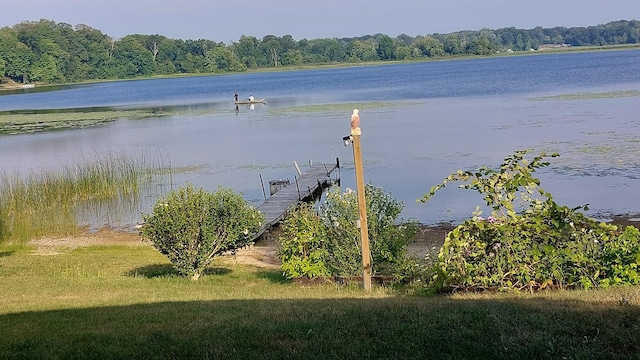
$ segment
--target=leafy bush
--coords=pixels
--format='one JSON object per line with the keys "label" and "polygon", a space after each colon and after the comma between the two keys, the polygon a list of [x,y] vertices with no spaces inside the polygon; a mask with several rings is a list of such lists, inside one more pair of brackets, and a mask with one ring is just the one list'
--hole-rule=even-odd
{"label": "leafy bush", "polygon": [[472,219],[466,221],[449,233],[439,254],[438,273],[432,285],[436,287],[505,288],[536,288],[578,286],[586,288],[624,283],[638,284],[640,280],[637,269],[640,258],[640,237],[636,228],[627,228],[623,233],[616,227],[589,218],[576,211],[587,206],[570,208],[556,204],[552,196],[540,187],[540,181],[531,174],[538,168],[549,165],[543,158],[559,156],[542,154],[529,161],[523,157],[528,151],[519,151],[506,159],[497,171],[484,167],[477,171],[459,171],[451,175],[425,195],[423,201],[427,200],[450,181],[466,181],[462,188],[473,189],[483,194],[488,206],[493,207],[492,215],[485,220],[477,209]]}
{"label": "leafy bush", "polygon": [[197,281],[214,257],[228,251],[232,251],[249,243],[262,224],[263,218],[260,212],[244,200],[240,194],[234,193],[231,189],[219,188],[214,194],[201,189],[195,189],[190,184],[168,194],[154,205],[152,213],[143,215],[144,224],[139,233],[145,239],[151,241],[154,247],[168,258],[179,273]]}
{"label": "leafy bush", "polygon": [[590,219],[565,207],[566,218],[554,218],[547,213],[535,214],[536,218],[546,218],[554,221],[537,222],[532,214],[490,223],[482,219],[468,220],[450,233],[447,237],[439,255],[439,268],[443,286],[449,287],[496,288],[535,288],[577,286],[588,288],[600,285],[605,275],[602,271],[603,263],[603,245],[616,242],[617,227]]}
{"label": "leafy bush", "polygon": [[[371,184],[365,184],[365,192],[368,232],[371,253],[373,274],[381,274],[390,275],[394,270],[396,265],[405,257],[408,241],[416,235],[417,224],[413,222],[396,223],[404,205],[382,189]],[[358,226],[359,212],[357,197],[357,193],[349,188],[342,194],[339,186],[328,191],[325,203],[320,206],[320,214],[327,229],[327,241],[330,248],[329,257],[329,268],[333,274],[343,276],[353,276],[362,273],[362,264],[360,230]]]}
{"label": "leafy bush", "polygon": [[279,238],[280,246],[277,254],[282,261],[282,268],[284,272],[289,278],[302,277],[325,277],[330,275],[326,263],[328,251],[325,248],[323,242],[326,237],[324,224],[322,219],[318,216],[311,204],[306,203],[301,205],[287,216],[281,225],[282,234]]}
{"label": "leafy bush", "polygon": [[[311,206],[304,206],[290,213],[283,225],[283,232],[279,239],[281,247],[279,253],[283,263],[282,267],[287,277],[344,276],[357,276],[362,274],[362,261],[360,231],[357,225],[359,214],[356,193],[348,188],[344,194],[338,186],[327,191],[327,197],[316,212]],[[397,220],[403,208],[403,204],[384,192],[381,188],[368,184],[364,187],[367,204],[367,218],[372,262],[373,274],[391,274],[404,259],[408,241],[416,234],[417,226],[416,222],[408,222],[398,225]]]}
{"label": "leafy bush", "polygon": [[603,273],[603,279],[601,285],[605,286],[621,284],[640,284],[640,277],[638,273],[638,267],[640,263],[640,230],[632,226],[627,226],[623,232],[613,241],[606,242],[604,245],[601,270]]}

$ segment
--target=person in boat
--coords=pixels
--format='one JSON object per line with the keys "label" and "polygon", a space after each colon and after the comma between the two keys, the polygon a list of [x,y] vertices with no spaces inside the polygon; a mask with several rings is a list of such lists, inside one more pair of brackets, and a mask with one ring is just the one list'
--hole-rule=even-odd
{"label": "person in boat", "polygon": [[234,94],[235,102],[239,101],[238,100],[239,95],[238,94],[236,91]]}
{"label": "person in boat", "polygon": [[253,103],[254,99],[253,95],[250,95],[248,99],[251,103],[252,101]]}

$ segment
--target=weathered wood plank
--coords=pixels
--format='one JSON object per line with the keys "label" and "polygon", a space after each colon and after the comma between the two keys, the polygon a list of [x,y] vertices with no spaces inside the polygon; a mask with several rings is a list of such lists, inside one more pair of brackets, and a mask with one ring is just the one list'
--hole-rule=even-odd
{"label": "weathered wood plank", "polygon": [[311,166],[307,171],[302,174],[292,183],[280,189],[263,203],[258,208],[264,216],[265,222],[263,226],[255,236],[254,240],[258,238],[267,230],[278,224],[286,215],[291,210],[300,202],[310,200],[316,194],[332,184],[331,174],[335,169],[339,168],[339,163],[332,165],[320,164]]}

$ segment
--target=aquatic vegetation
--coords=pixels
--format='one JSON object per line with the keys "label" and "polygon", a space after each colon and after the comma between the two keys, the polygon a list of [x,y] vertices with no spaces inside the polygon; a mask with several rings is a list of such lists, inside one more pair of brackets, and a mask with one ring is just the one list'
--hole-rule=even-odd
{"label": "aquatic vegetation", "polygon": [[0,113],[0,134],[13,134],[37,132],[43,131],[65,129],[80,128],[94,126],[124,118],[133,119],[138,119],[152,117],[165,116],[170,113],[161,113],[150,110],[105,110],[101,111],[75,111],[53,112],[19,113]]}
{"label": "aquatic vegetation", "polygon": [[9,241],[17,243],[23,243],[32,238],[42,236],[60,236],[74,234],[80,225],[78,221],[80,210],[98,207],[110,200],[125,201],[137,198],[144,184],[150,183],[153,177],[163,175],[172,176],[171,166],[166,166],[160,157],[151,157],[143,153],[137,157],[109,153],[93,160],[66,165],[61,171],[49,171],[26,174],[0,172],[0,241]]}
{"label": "aquatic vegetation", "polygon": [[597,99],[607,99],[611,98],[632,97],[640,97],[640,90],[619,90],[615,91],[600,93],[584,93],[564,94],[532,98],[531,100],[574,100]]}
{"label": "aquatic vegetation", "polygon": [[278,116],[295,114],[299,115],[317,113],[327,113],[341,115],[346,111],[350,111],[355,108],[376,109],[387,108],[402,105],[413,105],[419,103],[403,102],[395,102],[390,101],[386,102],[372,102],[350,103],[326,104],[298,106],[279,108],[269,110],[270,114],[274,116]]}

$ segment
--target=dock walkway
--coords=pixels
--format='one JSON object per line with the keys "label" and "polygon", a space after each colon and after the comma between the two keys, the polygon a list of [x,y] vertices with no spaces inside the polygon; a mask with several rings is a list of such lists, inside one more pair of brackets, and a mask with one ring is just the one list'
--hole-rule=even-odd
{"label": "dock walkway", "polygon": [[338,159],[335,164],[315,164],[308,168],[307,171],[296,177],[294,182],[280,189],[264,201],[262,205],[258,206],[258,210],[264,215],[264,224],[255,236],[254,240],[260,238],[265,232],[273,227],[283,220],[287,213],[295,207],[299,202],[312,200],[320,196],[324,190],[335,182],[331,177],[332,172],[340,167]]}

